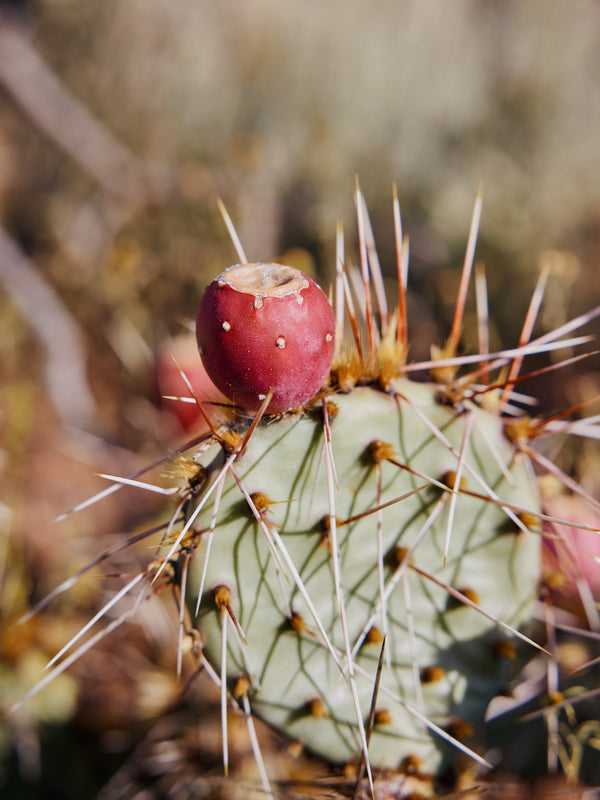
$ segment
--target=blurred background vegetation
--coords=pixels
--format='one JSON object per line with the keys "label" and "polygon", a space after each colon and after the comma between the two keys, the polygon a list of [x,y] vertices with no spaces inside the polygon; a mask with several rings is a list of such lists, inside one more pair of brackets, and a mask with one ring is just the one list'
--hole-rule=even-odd
{"label": "blurred background vegetation", "polygon": [[[540,327],[546,330],[600,302],[600,5],[594,0],[489,0],[327,0],[192,0],[3,0],[0,4],[0,572],[0,674],[4,706],[33,684],[42,665],[87,618],[111,587],[92,577],[25,626],[12,624],[27,608],[103,548],[142,522],[156,506],[121,492],[81,515],[53,524],[54,517],[104,487],[94,472],[127,473],[181,440],[174,421],[162,413],[156,383],[156,354],[187,329],[204,285],[236,258],[215,202],[225,200],[250,260],[285,259],[315,274],[326,285],[334,273],[335,222],[342,218],[352,250],[354,176],[358,175],[370,209],[384,269],[394,275],[391,185],[396,181],[411,251],[411,357],[427,357],[430,341],[442,342],[448,330],[475,194],[483,181],[484,208],[477,254],[488,272],[493,347],[515,344],[541,262],[555,266]],[[108,780],[172,713],[198,715],[209,701],[201,690],[183,711],[177,705],[172,622],[153,611],[137,630],[108,641],[16,716],[0,724],[0,792],[3,797],[93,797],[106,785],[104,797],[134,796],[137,774],[116,785]],[[540,385],[547,410],[563,407],[597,391],[598,379],[588,366]],[[167,791],[145,761],[148,797]],[[594,490],[589,463],[573,461],[572,470]],[[198,759],[198,744],[178,744],[177,759]],[[465,344],[475,346],[472,316],[466,316]],[[134,553],[117,564],[122,573],[136,569]]]}

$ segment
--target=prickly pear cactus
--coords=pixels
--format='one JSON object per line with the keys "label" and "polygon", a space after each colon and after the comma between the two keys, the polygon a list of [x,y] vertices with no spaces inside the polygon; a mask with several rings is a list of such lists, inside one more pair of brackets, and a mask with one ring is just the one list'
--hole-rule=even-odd
{"label": "prickly pear cactus", "polygon": [[[343,762],[361,755],[360,717],[367,726],[383,634],[386,641],[369,754],[372,765],[398,767],[409,757],[418,757],[425,770],[438,770],[443,754],[456,753],[440,734],[443,730],[461,740],[483,717],[486,705],[501,687],[506,671],[505,633],[492,618],[517,628],[529,615],[538,583],[540,538],[526,531],[512,507],[537,510],[538,500],[528,462],[516,457],[497,417],[467,401],[458,410],[440,401],[440,387],[399,378],[387,392],[364,386],[326,401],[332,443],[329,453],[321,406],[259,425],[233,468],[225,475],[212,529],[213,504],[208,503],[193,523],[202,532],[202,550],[212,538],[205,577],[201,551],[191,567],[191,610],[195,611],[197,591],[204,585],[197,622],[205,636],[205,652],[219,670],[225,656],[229,681],[246,672],[250,679],[252,710],[271,724],[333,762]],[[230,456],[220,444],[202,455],[209,487]],[[351,680],[355,682],[359,713],[353,699]]]}
{"label": "prickly pear cactus", "polygon": [[[486,766],[484,721],[491,699],[504,690],[517,645],[547,670],[547,683],[531,695],[545,717],[550,770],[565,762],[566,743],[575,742],[568,774],[576,775],[580,749],[597,735],[570,710],[567,727],[560,728],[559,664],[552,613],[545,603],[546,651],[528,637],[531,614],[539,590],[542,536],[566,524],[597,534],[595,527],[543,514],[532,462],[596,510],[599,504],[531,444],[538,435],[569,432],[568,411],[548,420],[532,420],[518,406],[525,398],[514,390],[526,355],[585,344],[587,336],[563,338],[600,315],[595,309],[530,342],[542,290],[536,289],[517,348],[489,354],[484,333],[478,355],[457,355],[481,204],[477,197],[452,328],[444,348],[432,346],[432,361],[410,364],[406,312],[408,242],[402,237],[399,208],[394,200],[398,287],[398,306],[390,313],[365,203],[357,189],[360,268],[347,265],[340,231],[333,303],[311,279],[290,267],[245,262],[224,271],[206,292],[197,318],[197,341],[207,374],[230,401],[200,396],[183,373],[190,396],[204,418],[206,432],[183,446],[171,460],[167,487],[139,479],[145,470],[127,478],[110,477],[113,491],[125,485],[178,497],[164,522],[111,547],[37,604],[34,614],[95,565],[147,537],[161,534],[157,554],[50,660],[50,669],[15,707],[38,692],[163,588],[174,587],[179,604],[178,670],[182,669],[185,640],[196,662],[220,689],[223,765],[228,769],[228,712],[232,709],[244,718],[264,794],[273,794],[253,722],[254,714],[332,764],[357,764],[343,796],[397,797],[432,792],[432,777],[463,756]],[[78,640],[128,593],[139,599],[84,643]],[[588,582],[576,581],[589,629],[597,632],[600,621]],[[480,332],[487,322],[480,275],[477,295]],[[594,418],[574,431],[595,438]],[[106,495],[106,491],[72,509],[80,510]]]}
{"label": "prickly pear cactus", "polygon": [[[506,437],[500,413],[502,392],[455,379],[456,330],[433,364],[434,383],[416,382],[405,373],[406,334],[402,293],[403,255],[399,255],[401,298],[396,314],[389,316],[385,302],[359,196],[362,268],[356,305],[344,267],[338,269],[336,297],[345,297],[355,343],[350,349],[342,347],[343,306],[336,311],[337,347],[331,374],[333,311],[309,313],[297,287],[307,288],[310,280],[290,268],[257,264],[232,267],[214,281],[202,301],[197,323],[198,343],[207,371],[222,391],[257,414],[234,409],[195,456],[201,486],[187,506],[181,538],[192,532],[196,557],[188,563],[188,608],[204,639],[204,652],[233,696],[241,692],[256,715],[335,764],[362,759],[367,766],[398,768],[411,764],[434,774],[463,751],[482,761],[476,732],[491,698],[502,688],[519,630],[530,616],[540,577],[540,537],[527,528],[539,526],[539,498],[530,463]],[[305,370],[314,386],[300,401],[288,402],[291,387],[302,384]],[[377,315],[371,295],[371,279],[377,296]],[[366,330],[360,336],[360,313]]]}

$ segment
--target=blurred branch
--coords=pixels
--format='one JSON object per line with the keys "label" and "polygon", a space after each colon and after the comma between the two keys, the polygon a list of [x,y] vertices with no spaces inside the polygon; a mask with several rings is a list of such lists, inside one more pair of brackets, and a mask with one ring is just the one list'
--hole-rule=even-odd
{"label": "blurred branch", "polygon": [[85,354],[79,329],[60,299],[44,279],[36,267],[7,233],[0,227],[0,282],[36,333],[47,355],[45,366],[45,376],[50,398],[65,427],[76,426],[90,430],[97,426],[99,415],[97,407],[87,382]]}
{"label": "blurred branch", "polygon": [[74,97],[36,51],[19,25],[0,12],[0,82],[38,126],[107,190],[136,204],[160,198],[169,187],[166,174],[152,171],[135,157],[83,104]]}

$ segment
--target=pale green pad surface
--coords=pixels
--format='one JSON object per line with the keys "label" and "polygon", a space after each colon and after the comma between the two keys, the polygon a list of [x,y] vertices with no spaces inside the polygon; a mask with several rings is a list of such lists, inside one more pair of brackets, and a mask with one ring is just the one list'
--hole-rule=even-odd
{"label": "pale green pad surface", "polygon": [[[220,669],[221,614],[215,608],[210,589],[224,583],[231,589],[233,608],[249,643],[243,647],[228,624],[228,673],[232,677],[248,669],[256,689],[250,700],[255,713],[326,758],[339,763],[361,754],[351,690],[325,647],[320,643],[316,625],[290,573],[278,576],[264,533],[257,524],[230,474],[221,499],[198,623],[206,638],[206,652],[216,669]],[[390,712],[392,723],[373,730],[369,751],[373,765],[397,767],[406,755],[418,754],[425,769],[434,771],[455,752],[388,694],[387,690],[443,728],[453,716],[480,724],[490,698],[501,689],[507,664],[492,654],[493,643],[504,633],[476,610],[451,603],[445,590],[408,568],[387,602],[388,650],[392,665],[384,667],[377,706]],[[497,417],[467,403],[464,415],[436,401],[437,388],[400,379],[396,387],[411,403],[365,387],[333,398],[340,411],[332,423],[333,454],[339,487],[335,491],[335,516],[343,520],[403,494],[425,481],[390,463],[381,464],[382,490],[378,499],[376,469],[365,458],[365,448],[376,438],[392,444],[397,460],[438,481],[449,470],[457,469],[457,458],[427,427],[410,405],[415,404],[460,452],[468,414],[475,417],[462,471],[470,490],[487,495],[475,473],[504,501],[537,512],[539,503],[529,462],[515,456]],[[321,545],[319,521],[330,513],[322,420],[315,416],[290,416],[257,429],[236,469],[248,492],[264,492],[272,501],[293,501],[273,506],[267,518],[277,527],[333,645],[343,654],[345,648],[337,607],[330,549]],[[455,588],[468,587],[478,593],[482,609],[517,627],[528,618],[539,578],[540,536],[520,531],[500,507],[463,495],[458,497],[447,564],[442,561],[451,494],[446,493],[445,508],[414,554],[413,564]],[[350,640],[353,645],[379,600],[377,514],[338,528],[343,585]],[[432,487],[381,512],[385,581],[389,580],[397,565],[388,555],[396,543],[409,548],[443,492]],[[356,674],[363,718],[368,716],[380,646],[364,645],[355,660],[371,677]],[[190,609],[194,614],[207,537],[203,538],[191,570]],[[422,687],[422,703],[415,685],[415,673],[433,664],[445,668],[444,679]],[[302,614],[309,631],[301,636],[284,624],[288,607]],[[319,697],[329,716],[316,719],[305,713],[307,701]],[[224,459],[216,447],[200,458],[217,473]],[[214,508],[211,499],[197,520],[200,526],[208,529]],[[510,483],[499,467],[499,458],[510,471]],[[415,635],[410,637],[408,616],[412,613]],[[381,630],[384,624],[380,613],[374,623]]]}

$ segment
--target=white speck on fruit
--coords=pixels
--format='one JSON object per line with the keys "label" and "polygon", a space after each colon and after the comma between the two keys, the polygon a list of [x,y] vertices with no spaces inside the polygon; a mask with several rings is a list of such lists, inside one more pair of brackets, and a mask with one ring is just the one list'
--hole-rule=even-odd
{"label": "white speck on fruit", "polygon": [[278,336],[276,342],[277,347],[281,349],[285,347],[286,341],[285,343],[285,338],[282,336]]}
{"label": "white speck on fruit", "polygon": [[263,402],[266,397],[266,395],[264,394],[258,394],[258,399]]}
{"label": "white speck on fruit", "polygon": [[304,301],[304,300],[303,296],[299,293],[296,293],[296,299],[299,305],[302,305]]}
{"label": "white speck on fruit", "polygon": [[231,329],[231,325],[229,321],[225,320],[222,324],[222,328],[227,332]]}
{"label": "white speck on fruit", "polygon": [[333,337],[331,333],[327,333],[325,338],[326,340],[326,342],[331,342]]}
{"label": "white speck on fruit", "polygon": [[254,308],[258,309],[262,307],[263,305],[263,299],[262,297],[257,295],[254,300]]}

